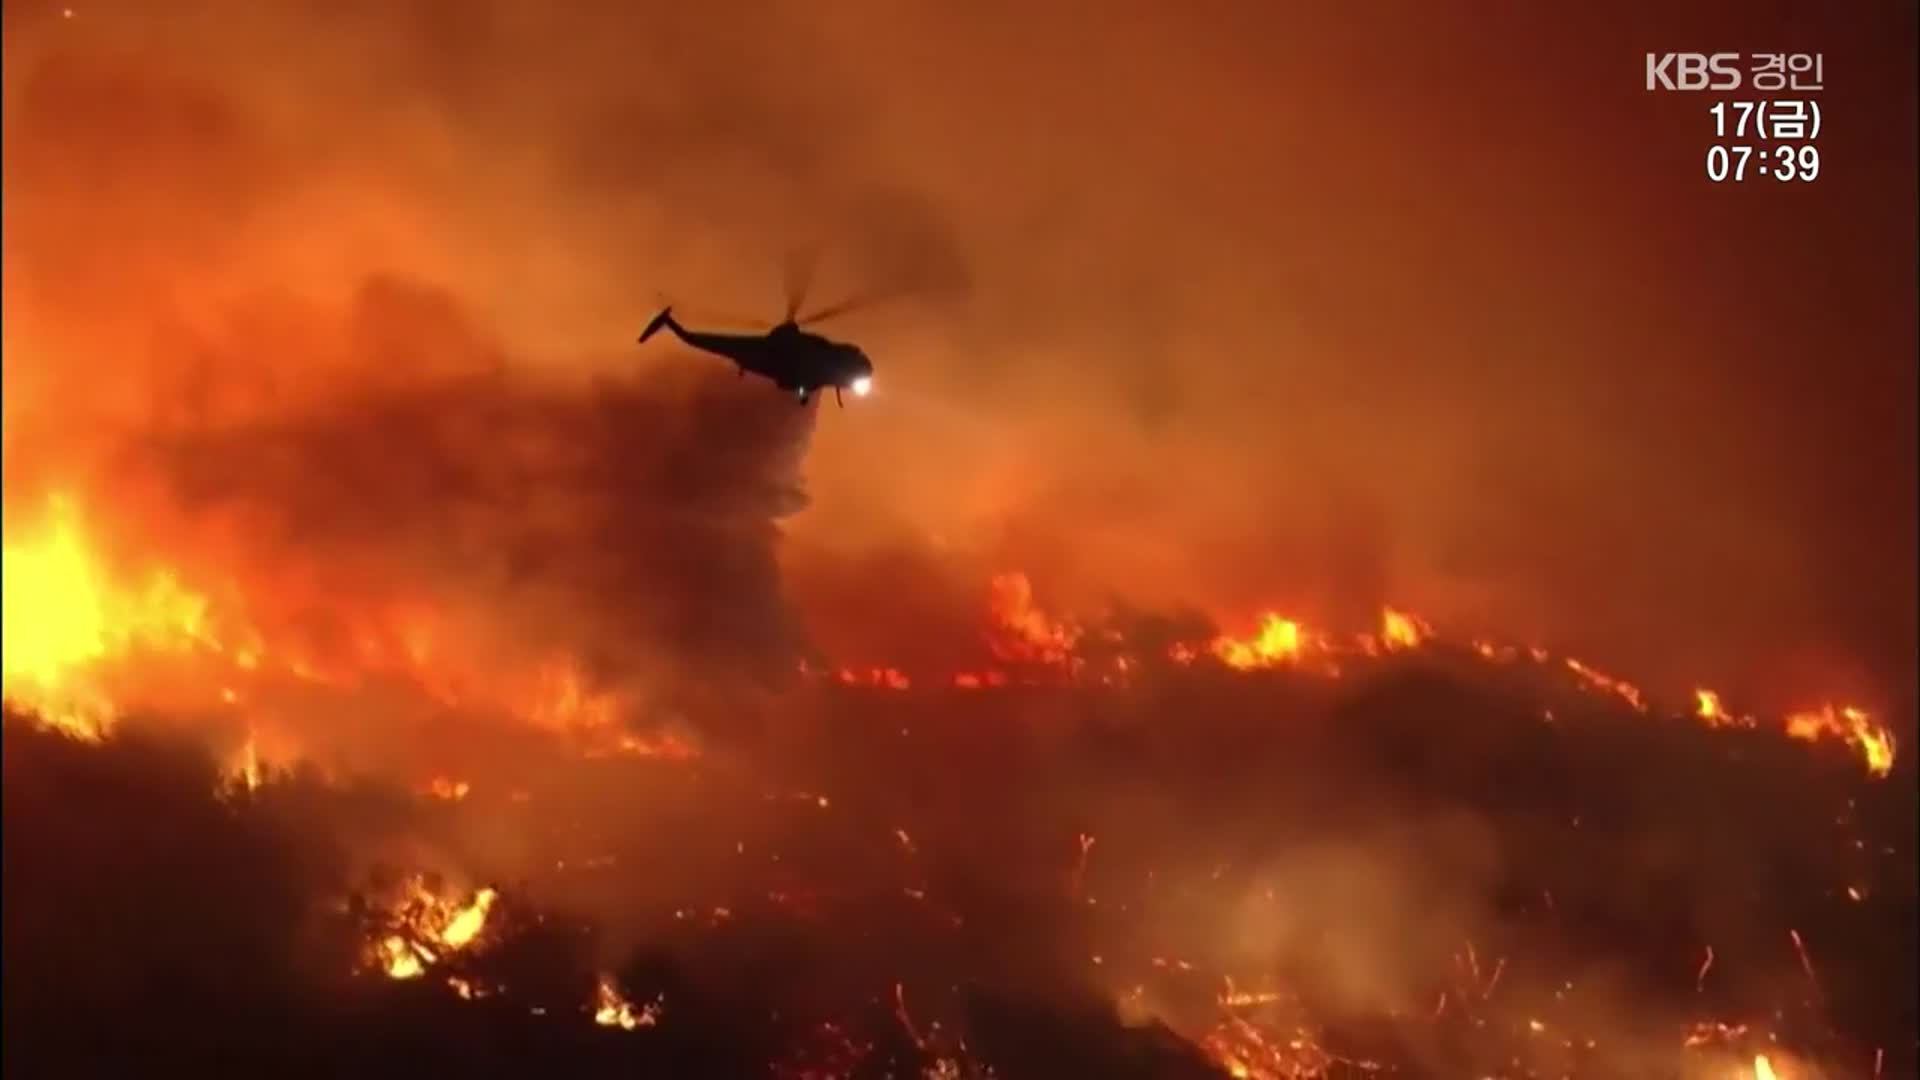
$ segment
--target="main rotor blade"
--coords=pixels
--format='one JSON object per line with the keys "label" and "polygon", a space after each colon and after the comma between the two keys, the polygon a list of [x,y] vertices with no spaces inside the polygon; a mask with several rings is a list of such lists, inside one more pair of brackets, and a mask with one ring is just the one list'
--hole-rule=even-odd
{"label": "main rotor blade", "polygon": [[797,314],[805,302],[806,296],[811,286],[818,255],[817,249],[810,246],[806,248],[797,248],[789,252],[785,268],[785,297],[787,304],[785,315],[787,320],[797,322]]}
{"label": "main rotor blade", "polygon": [[699,304],[691,305],[677,304],[663,294],[656,294],[656,300],[662,307],[671,307],[682,316],[701,323],[722,324],[736,328],[747,328],[761,333],[772,328],[770,321],[763,317],[746,315],[723,308],[717,308]]}
{"label": "main rotor blade", "polygon": [[850,313],[894,300],[906,295],[910,290],[896,286],[871,289],[854,295],[842,301],[795,320],[799,324],[806,325],[840,317]]}

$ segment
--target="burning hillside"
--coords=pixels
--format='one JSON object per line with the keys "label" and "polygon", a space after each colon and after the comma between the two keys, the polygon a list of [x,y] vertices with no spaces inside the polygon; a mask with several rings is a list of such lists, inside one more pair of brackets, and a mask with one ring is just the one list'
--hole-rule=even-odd
{"label": "burning hillside", "polygon": [[[6,881],[9,1065],[113,1069],[135,1060],[201,1067],[226,1059],[330,1073],[432,1068],[804,1076],[1911,1076],[1915,891],[1911,775],[1887,727],[1853,705],[1755,717],[1706,690],[1668,702],[1578,659],[1446,633],[1404,610],[1344,636],[1265,614],[1244,635],[1135,615],[1072,619],[1044,610],[1020,574],[984,588],[977,657],[946,672],[800,661],[784,688],[730,707],[767,710],[754,732],[701,747],[699,716],[678,732],[648,727],[646,708],[596,684],[582,664],[463,666],[431,608],[365,613],[369,634],[323,664],[259,627],[241,589],[223,595],[160,563],[134,573],[110,562],[76,501],[55,501],[7,542]],[[392,721],[371,766],[356,711]]]}
{"label": "burning hillside", "polygon": [[[1902,1075],[1911,1057],[1914,883],[1911,768],[1877,707],[1817,697],[1769,711],[1708,686],[1636,684],[1602,664],[1389,607],[1346,629],[1255,606],[1240,614],[1055,608],[1025,572],[995,572],[896,654],[826,655],[782,596],[776,523],[795,509],[811,417],[719,378],[583,382],[486,371],[382,380],[344,356],[326,361],[361,374],[256,416],[147,430],[90,462],[29,425],[5,526],[7,998],[9,1063],[31,1071],[247,1061],[332,1074],[393,1068],[768,1076],[1766,1076]],[[354,316],[386,328],[433,326],[431,298],[374,284],[352,301]]]}

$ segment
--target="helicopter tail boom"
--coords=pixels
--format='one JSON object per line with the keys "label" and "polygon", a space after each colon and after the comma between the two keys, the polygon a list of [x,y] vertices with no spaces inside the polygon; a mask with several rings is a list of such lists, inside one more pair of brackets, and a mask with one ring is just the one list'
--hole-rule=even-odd
{"label": "helicopter tail boom", "polygon": [[640,335],[638,341],[643,343],[663,328],[671,328],[677,335],[681,333],[679,325],[673,320],[670,306],[665,308],[651,320]]}

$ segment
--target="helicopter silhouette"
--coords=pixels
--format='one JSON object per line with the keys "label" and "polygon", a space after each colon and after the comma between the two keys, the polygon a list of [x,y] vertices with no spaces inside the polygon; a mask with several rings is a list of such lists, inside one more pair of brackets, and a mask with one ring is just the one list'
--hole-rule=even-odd
{"label": "helicopter silhouette", "polygon": [[664,328],[685,344],[734,362],[741,378],[750,372],[769,379],[781,390],[794,394],[803,407],[821,390],[832,387],[836,402],[844,409],[844,391],[864,398],[873,388],[874,365],[859,347],[806,331],[802,326],[842,315],[867,305],[877,296],[856,297],[805,316],[799,314],[808,282],[789,277],[785,319],[761,335],[688,330],[674,319],[670,303],[651,320],[637,340],[643,343]]}

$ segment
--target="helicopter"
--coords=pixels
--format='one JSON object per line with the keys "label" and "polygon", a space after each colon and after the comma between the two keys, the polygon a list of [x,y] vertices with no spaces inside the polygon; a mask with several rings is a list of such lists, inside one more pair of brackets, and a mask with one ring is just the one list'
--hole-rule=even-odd
{"label": "helicopter", "polygon": [[802,317],[799,312],[805,293],[805,281],[789,280],[785,319],[762,334],[721,333],[686,329],[675,320],[670,303],[651,320],[637,339],[641,344],[665,328],[687,345],[733,361],[741,378],[750,372],[771,380],[779,389],[794,394],[801,407],[809,403],[818,391],[832,387],[836,402],[844,409],[844,391],[863,398],[873,390],[874,365],[858,346],[832,340],[804,329],[805,325],[840,316],[865,305],[873,297],[858,297]]}

